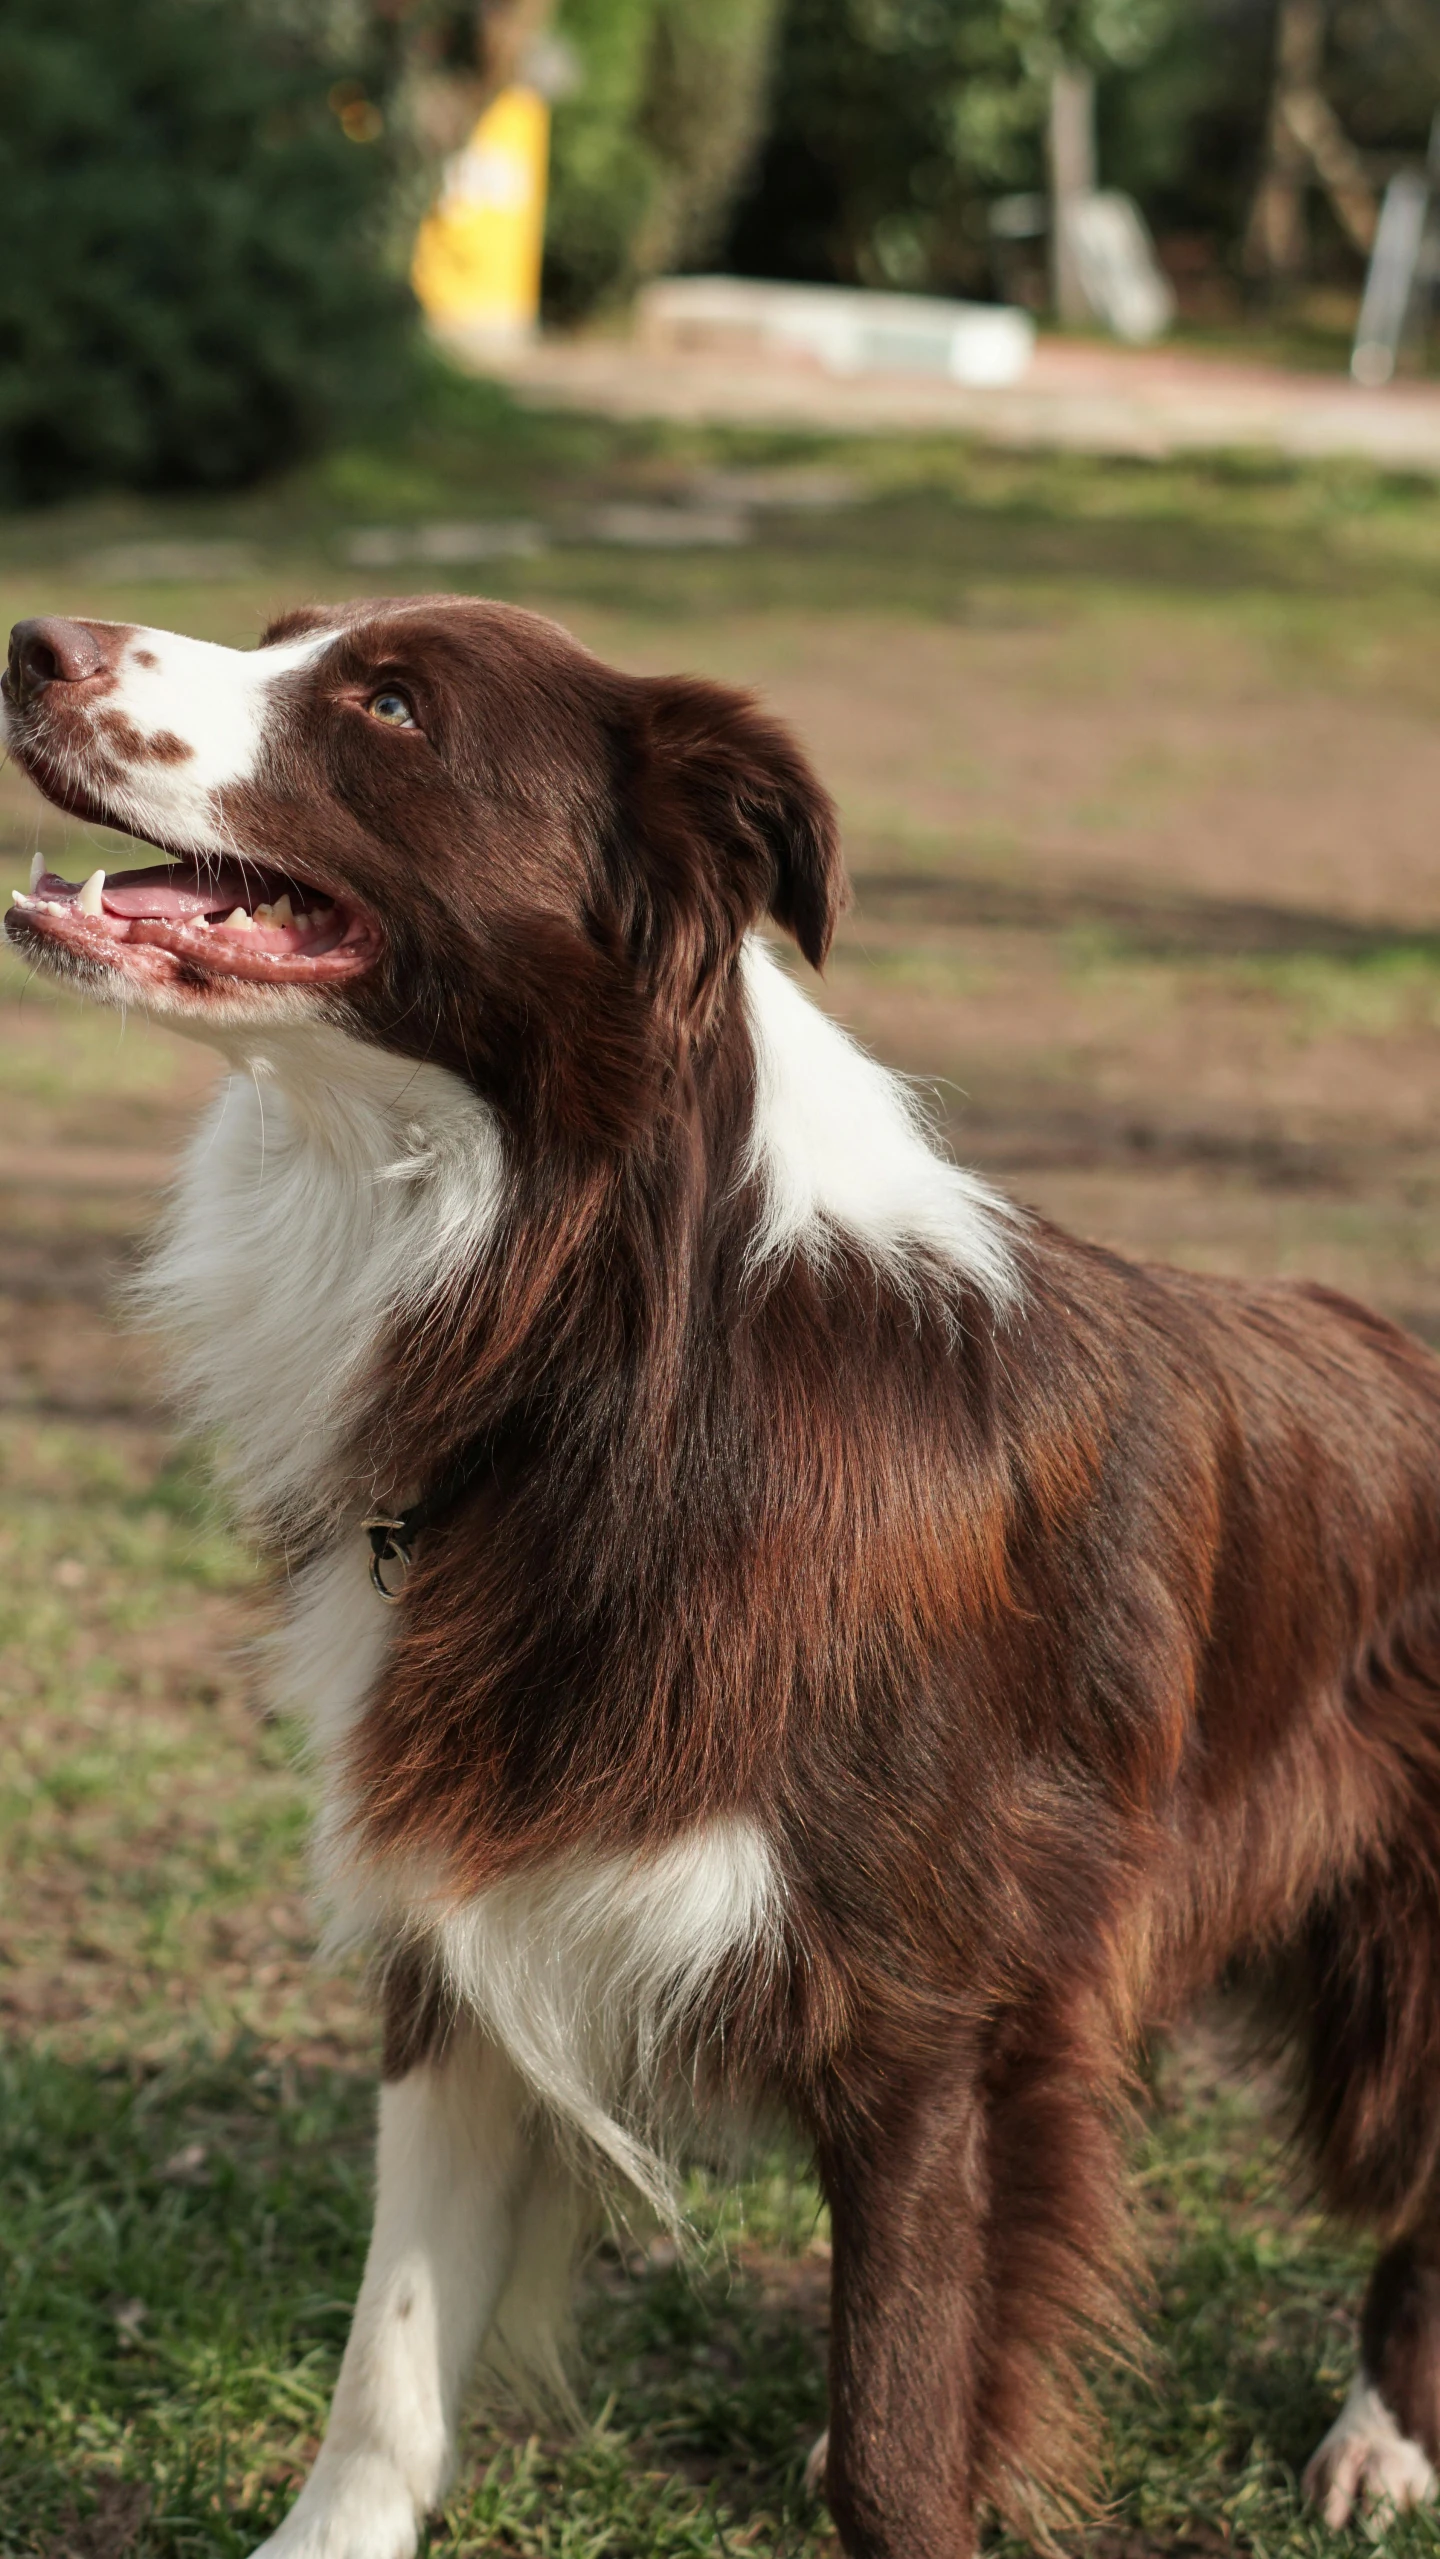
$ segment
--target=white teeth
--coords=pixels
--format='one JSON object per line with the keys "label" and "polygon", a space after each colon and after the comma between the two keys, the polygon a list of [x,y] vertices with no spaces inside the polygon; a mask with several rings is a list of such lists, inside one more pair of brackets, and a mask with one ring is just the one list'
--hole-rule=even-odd
{"label": "white teeth", "polygon": [[[28,898],[22,888],[14,888],[10,893],[10,904],[26,907],[26,913],[38,916],[67,916],[73,903],[72,898]],[[95,908],[87,905],[87,914],[95,914]]]}
{"label": "white teeth", "polygon": [[102,894],[106,874],[103,869],[96,869],[85,881],[79,891],[76,902],[83,913],[97,918],[103,913]]}
{"label": "white teeth", "polygon": [[47,866],[43,855],[38,849],[32,857],[29,876],[29,886],[31,893],[35,891],[45,873]]}
{"label": "white teeth", "polygon": [[287,891],[275,901],[270,911],[270,921],[276,926],[290,926],[295,920],[292,902]]}
{"label": "white teeth", "polygon": [[237,906],[223,921],[222,929],[254,929],[254,918],[245,910]]}

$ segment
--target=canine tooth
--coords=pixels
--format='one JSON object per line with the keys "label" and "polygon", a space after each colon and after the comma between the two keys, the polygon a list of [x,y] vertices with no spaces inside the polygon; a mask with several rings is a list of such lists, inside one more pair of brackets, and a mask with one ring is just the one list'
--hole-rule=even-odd
{"label": "canine tooth", "polygon": [[81,911],[92,917],[98,917],[103,913],[102,894],[106,874],[104,870],[98,868],[85,880],[78,893],[76,902]]}
{"label": "canine tooth", "polygon": [[33,893],[44,875],[47,867],[43,854],[37,849],[32,858],[29,876],[29,890]]}

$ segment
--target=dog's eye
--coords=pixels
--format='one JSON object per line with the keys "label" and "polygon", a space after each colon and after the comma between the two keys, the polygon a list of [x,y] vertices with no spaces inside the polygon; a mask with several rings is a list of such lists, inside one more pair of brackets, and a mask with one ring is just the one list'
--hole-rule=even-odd
{"label": "dog's eye", "polygon": [[393,688],[385,688],[372,697],[366,706],[369,715],[385,724],[400,727],[415,727],[416,723],[412,707],[404,694]]}

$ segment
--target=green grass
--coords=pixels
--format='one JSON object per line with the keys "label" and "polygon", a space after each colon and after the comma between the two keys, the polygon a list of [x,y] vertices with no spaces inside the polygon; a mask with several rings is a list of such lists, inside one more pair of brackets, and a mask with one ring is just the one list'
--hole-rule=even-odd
{"label": "green grass", "polygon": [[[126,2481],[146,2492],[140,2551],[237,2558],[275,2521],[315,2445],[363,2256],[368,2210],[369,2092],[353,2073],[279,2068],[243,2040],[222,2054],[191,2050],[150,2071],[12,2054],[0,2075],[0,2356],[6,2377],[0,2449],[0,2550],[46,2550],[69,2512]],[[568,2438],[476,2421],[465,2468],[433,2545],[461,2552],[621,2553],[642,2559],[725,2549],[800,2554],[824,2547],[825,2523],[802,2488],[802,2453],[823,2420],[823,2375],[809,2298],[786,2293],[824,2239],[815,2199],[803,2176],[779,2163],[737,2197],[696,2180],[690,2197],[697,2242],[689,2263],[614,2241],[601,2251],[582,2314],[582,2425]],[[1157,2552],[1184,2540],[1292,2559],[1336,2546],[1297,2506],[1295,2479],[1347,2380],[1359,2259],[1298,2209],[1276,2209],[1282,2165],[1241,2097],[1162,2094],[1137,2150],[1136,2189],[1156,2284],[1149,2371],[1100,2384],[1112,2432],[1109,2519],[1075,2547],[1123,2529]],[[1385,2546],[1401,2554],[1440,2550],[1440,2528],[1423,2516],[1395,2528]],[[997,2536],[992,2547],[1014,2559],[1027,2545]]]}
{"label": "green grass", "polygon": [[[1132,993],[1146,987],[1153,1002],[1173,1007],[1192,994],[1221,993],[1238,1002],[1270,1004],[1284,1015],[1288,1036],[1298,1044],[1340,1033],[1384,1042],[1410,1031],[1440,1028],[1440,948],[1430,936],[1384,942],[1342,957],[1322,951],[1189,956],[1183,963],[1154,956],[1141,938],[1083,925],[1066,934],[1067,972],[1080,984],[1103,988],[1107,981]],[[949,978],[958,988],[975,983],[973,972],[962,959],[901,954],[890,963],[896,976],[933,967],[939,983]]]}
{"label": "green grass", "polygon": [[[714,612],[885,608],[945,619],[1075,611],[1094,595],[1181,590],[1193,600],[1248,601],[1300,629],[1317,627],[1305,604],[1429,606],[1440,564],[1440,488],[1432,478],[1347,458],[1306,463],[1245,451],[1151,461],[1008,451],[937,433],[841,439],[782,431],[612,421],[521,410],[497,387],[441,373],[401,443],[336,452],[280,483],[231,497],[91,498],[0,525],[0,573],[124,587],[127,610],[158,610],[175,585],[107,567],[107,553],[153,539],[231,544],[238,557],[188,588],[208,614],[210,596],[298,581],[366,592],[378,576],[345,567],[345,542],[358,528],[523,516],[540,523],[553,546],[538,556],[443,570],[407,564],[378,578],[401,591],[435,585],[611,610],[640,621],[690,619]],[[856,501],[834,512],[781,504],[762,510],[759,540],[737,549],[644,552],[597,544],[587,528],[592,506],[611,497],[682,497],[718,470],[802,471],[817,464],[843,468]]]}

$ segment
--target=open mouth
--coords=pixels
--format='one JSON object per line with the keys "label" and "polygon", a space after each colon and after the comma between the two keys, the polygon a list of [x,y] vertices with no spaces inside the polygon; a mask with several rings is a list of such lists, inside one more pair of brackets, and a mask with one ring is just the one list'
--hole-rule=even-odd
{"label": "open mouth", "polygon": [[82,883],[73,883],[48,870],[36,855],[28,893],[14,891],[11,918],[79,958],[151,976],[182,977],[192,985],[206,978],[230,978],[277,985],[325,984],[353,977],[372,965],[379,939],[370,918],[344,901],[268,866],[230,859],[207,862],[188,857],[110,876],[97,869]]}

